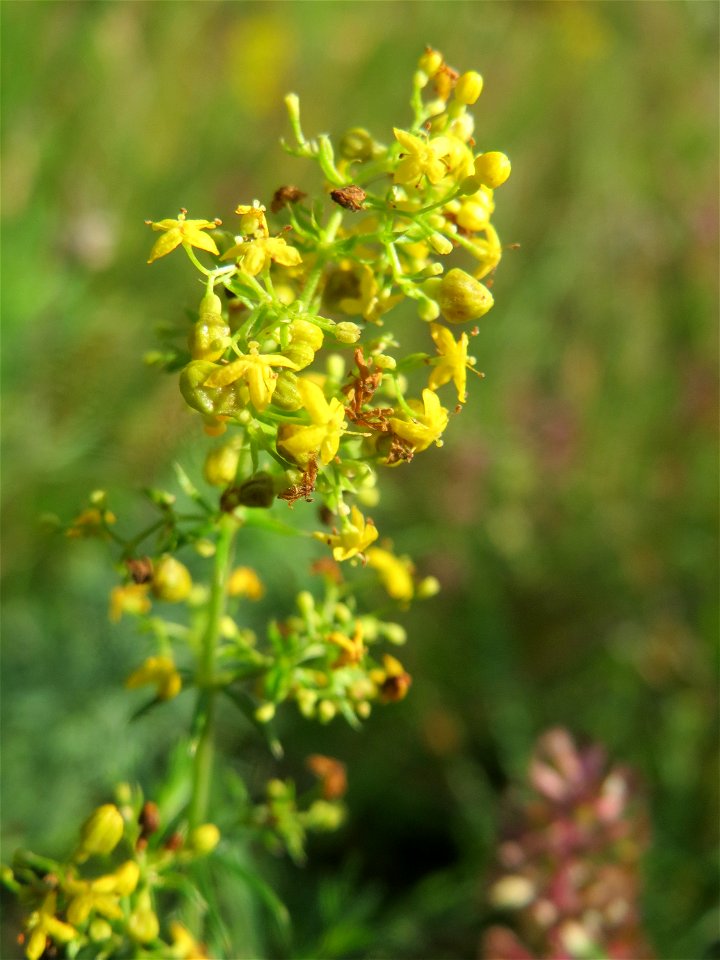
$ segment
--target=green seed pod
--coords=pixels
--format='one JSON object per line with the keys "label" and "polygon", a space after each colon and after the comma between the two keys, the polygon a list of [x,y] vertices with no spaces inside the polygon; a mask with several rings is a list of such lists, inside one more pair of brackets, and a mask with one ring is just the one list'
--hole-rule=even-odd
{"label": "green seed pod", "polygon": [[272,476],[266,472],[259,472],[240,485],[231,487],[223,493],[220,502],[221,509],[225,512],[232,512],[237,506],[244,506],[256,508],[268,508],[272,506],[275,498],[275,486]]}
{"label": "green seed pod", "polygon": [[313,362],[315,355],[315,351],[311,345],[306,342],[293,340],[290,345],[282,354],[295,364],[297,369],[303,369]]}
{"label": "green seed pod", "polygon": [[207,360],[194,360],[181,371],[179,384],[182,395],[189,406],[208,416],[235,416],[243,410],[246,404],[246,400],[243,394],[244,388],[242,381],[237,381],[224,387],[207,387],[203,385],[212,372],[217,371],[218,367]]}
{"label": "green seed pod", "polygon": [[490,310],[494,302],[492,295],[484,285],[462,269],[453,268],[442,279],[438,294],[438,300],[440,308],[446,320],[450,323],[462,323],[478,319]]}
{"label": "green seed pod", "polygon": [[303,405],[303,401],[297,388],[298,377],[291,371],[281,371],[278,376],[272,398],[272,403],[282,409],[290,411],[299,410]]}
{"label": "green seed pod", "polygon": [[188,337],[188,345],[192,358],[196,360],[207,360],[211,361],[219,359],[225,351],[230,333],[230,327],[225,323],[222,313],[222,304],[219,297],[213,293],[206,295],[200,303],[199,314],[199,319],[194,325]]}
{"label": "green seed pod", "polygon": [[232,483],[235,479],[239,461],[240,452],[236,444],[231,442],[224,444],[209,451],[206,457],[204,467],[204,476],[208,483],[214,486],[225,487]]}
{"label": "green seed pod", "polygon": [[181,563],[171,556],[167,555],[161,558],[155,567],[152,584],[152,592],[159,599],[169,602],[179,602],[187,598],[192,588],[192,580],[188,569]]}

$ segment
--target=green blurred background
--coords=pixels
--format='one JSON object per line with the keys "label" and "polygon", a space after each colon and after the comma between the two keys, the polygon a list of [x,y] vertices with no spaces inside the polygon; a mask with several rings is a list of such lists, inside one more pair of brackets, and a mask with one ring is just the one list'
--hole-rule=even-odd
{"label": "green blurred background", "polygon": [[[615,760],[633,764],[646,783],[654,838],[645,866],[645,924],[661,958],[714,956],[716,849],[717,425],[718,5],[711,2],[19,2],[2,4],[4,501],[3,808],[6,859],[19,843],[62,855],[79,820],[121,779],[156,778],[187,708],[175,706],[126,730],[131,705],[118,680],[139,660],[132,627],[107,623],[107,591],[116,578],[102,546],[47,536],[38,518],[46,512],[73,517],[92,488],[106,488],[123,523],[138,515],[134,491],[146,484],[170,485],[173,458],[197,468],[202,463],[202,436],[172,384],[141,364],[156,329],[198,300],[197,283],[180,255],[146,267],[151,236],[142,220],[171,216],[184,205],[193,217],[230,217],[236,203],[268,198],[282,182],[308,183],[310,171],[276,146],[286,128],[281,96],[291,88],[300,95],[308,134],[362,125],[386,141],[391,125],[409,121],[409,77],[425,44],[441,49],[452,66],[482,71],[487,87],[476,107],[478,147],[510,154],[514,176],[498,193],[496,223],[504,243],[519,243],[497,270],[494,307],[473,345],[486,378],[448,432],[446,446],[383,476],[386,494],[375,515],[382,530],[444,584],[443,594],[406,618],[412,640],[403,658],[416,679],[408,700],[375,714],[359,735],[339,723],[321,728],[288,716],[283,733],[289,759],[279,766],[227,718],[224,741],[256,788],[267,775],[302,775],[302,757],[311,752],[333,753],[350,766],[349,823],[339,835],[315,844],[304,870],[262,857],[262,868],[298,918],[292,946],[278,944],[248,897],[245,956],[474,958],[487,911],[483,898],[502,789],[524,772],[533,738],[554,723],[604,742]],[[272,544],[250,558],[271,581],[271,604],[291,570]]]}

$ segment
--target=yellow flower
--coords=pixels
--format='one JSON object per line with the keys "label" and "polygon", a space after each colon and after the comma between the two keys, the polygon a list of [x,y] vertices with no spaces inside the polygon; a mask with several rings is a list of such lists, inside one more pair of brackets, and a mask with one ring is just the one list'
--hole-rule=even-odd
{"label": "yellow flower", "polygon": [[366,554],[368,565],[377,570],[381,580],[389,596],[396,600],[407,601],[412,599],[414,591],[412,576],[413,566],[411,561],[406,557],[398,558],[390,551],[373,546]]}
{"label": "yellow flower", "polygon": [[92,880],[77,880],[68,882],[68,892],[72,897],[67,910],[68,920],[77,925],[83,925],[93,911],[109,919],[119,919],[124,915],[119,903],[121,897],[128,896],[135,891],[140,877],[140,868],[135,861],[129,860],[117,868],[113,873],[101,876]]}
{"label": "yellow flower", "polygon": [[118,622],[125,613],[140,615],[148,613],[151,608],[151,602],[148,596],[150,583],[130,583],[123,585],[119,585],[113,588],[110,595],[109,619],[113,622]]}
{"label": "yellow flower", "polygon": [[488,223],[485,228],[486,239],[477,238],[474,242],[471,253],[479,262],[479,266],[474,275],[478,279],[482,279],[496,268],[502,257],[502,246],[497,233],[492,225]]}
{"label": "yellow flower", "polygon": [[402,419],[394,417],[389,420],[391,428],[396,435],[412,444],[413,448],[418,451],[426,450],[434,441],[439,446],[443,444],[440,438],[448,422],[448,411],[441,406],[437,395],[433,390],[425,388],[422,394],[422,404],[416,400],[410,400],[409,405],[416,415],[411,419]]}
{"label": "yellow flower", "polygon": [[176,921],[170,923],[170,933],[172,940],[169,956],[176,960],[206,960],[207,954],[203,945],[197,942],[190,932],[183,925]]}
{"label": "yellow flower", "polygon": [[154,684],[157,689],[157,695],[159,699],[164,700],[172,699],[179,694],[182,686],[181,678],[171,657],[165,656],[153,656],[146,659],[144,663],[126,678],[125,686],[130,690],[146,684]]}
{"label": "yellow flower", "polygon": [[430,374],[428,385],[432,391],[452,380],[457,390],[459,403],[464,403],[467,397],[466,388],[467,367],[469,363],[467,355],[468,341],[468,335],[464,332],[456,343],[448,328],[432,323],[430,327],[430,331],[440,356],[435,361],[435,365]]}
{"label": "yellow flower", "polygon": [[448,174],[449,164],[444,160],[453,149],[450,138],[442,136],[427,140],[394,127],[394,135],[403,148],[404,153],[394,172],[394,182],[400,184],[418,184],[424,175],[431,184],[437,184]]}
{"label": "yellow flower", "polygon": [[303,262],[298,249],[287,244],[284,238],[261,236],[249,241],[242,241],[234,245],[222,256],[222,260],[234,259],[238,261],[243,271],[251,276],[255,276],[268,266],[273,261],[284,266],[295,266]]}
{"label": "yellow flower", "polygon": [[372,520],[366,520],[362,513],[353,504],[350,521],[346,519],[340,533],[329,535],[322,533],[314,533],[315,538],[321,540],[333,548],[333,557],[338,563],[362,553],[367,547],[377,539],[378,532]]}
{"label": "yellow flower", "polygon": [[116,523],[116,516],[110,511],[92,507],[83,511],[73,520],[72,525],[66,530],[66,536],[73,538],[80,538],[97,536],[101,537],[108,535],[105,526]]}
{"label": "yellow flower", "polygon": [[341,654],[333,664],[333,669],[337,669],[343,666],[350,665],[355,665],[360,663],[365,654],[366,649],[363,640],[362,628],[359,622],[357,623],[352,639],[339,631],[332,631],[327,637],[328,641],[341,648]]}
{"label": "yellow flower", "polygon": [[244,236],[269,237],[269,231],[265,215],[265,207],[256,203],[249,205],[240,205],[236,208],[235,213],[241,216],[240,227]]}
{"label": "yellow flower", "polygon": [[57,893],[50,893],[44,900],[40,908],[29,915],[26,924],[26,929],[29,934],[25,951],[28,960],[38,960],[45,951],[48,938],[61,944],[69,942],[78,935],[74,927],[58,919],[55,915],[57,908]]}
{"label": "yellow flower", "polygon": [[307,426],[295,425],[283,425],[279,434],[278,449],[283,453],[301,464],[307,462],[312,455],[319,452],[320,459],[323,464],[328,464],[337,452],[341,435],[346,427],[344,405],[334,397],[328,403],[320,387],[307,378],[298,378],[297,388],[302,398],[304,408],[309,414],[312,424]]}
{"label": "yellow flower", "polygon": [[263,411],[270,403],[277,381],[277,374],[273,371],[272,367],[284,367],[297,370],[296,365],[289,359],[279,354],[258,354],[259,344],[253,340],[248,346],[250,351],[247,355],[240,354],[240,359],[218,368],[205,379],[203,386],[222,387],[241,379],[246,381],[252,403],[259,412]]}
{"label": "yellow flower", "polygon": [[495,208],[492,189],[482,188],[462,201],[456,214],[456,221],[459,227],[469,231],[483,230],[487,227]]}
{"label": "yellow flower", "polygon": [[265,592],[263,584],[255,571],[248,567],[237,567],[230,575],[227,586],[227,591],[230,596],[245,596],[252,600],[257,600],[261,599]]}
{"label": "yellow flower", "polygon": [[177,219],[165,219],[158,222],[144,221],[156,231],[162,231],[163,235],[154,244],[147,262],[151,263],[168,254],[181,244],[185,246],[193,246],[218,256],[219,251],[213,239],[202,231],[209,229],[213,229],[221,224],[220,220],[211,221],[205,220],[186,220],[186,210],[182,208]]}

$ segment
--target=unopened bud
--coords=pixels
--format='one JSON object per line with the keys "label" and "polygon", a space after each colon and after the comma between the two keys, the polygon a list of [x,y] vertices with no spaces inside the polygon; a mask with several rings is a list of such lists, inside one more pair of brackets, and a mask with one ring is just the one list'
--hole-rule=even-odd
{"label": "unopened bud", "polygon": [[481,75],[475,71],[468,71],[459,77],[454,88],[454,94],[457,101],[467,105],[471,105],[475,103],[481,94],[483,87],[483,79]]}
{"label": "unopened bud", "polygon": [[225,487],[232,483],[235,479],[240,457],[240,451],[234,443],[226,443],[209,451],[206,457],[203,471],[206,481],[213,486]]}
{"label": "unopened bud", "polygon": [[80,845],[76,858],[80,863],[93,855],[102,855],[110,853],[117,845],[122,837],[124,829],[124,820],[118,808],[112,804],[106,804],[97,808],[85,822],[81,828],[80,837]]}
{"label": "unopened bud", "polygon": [[325,800],[315,800],[304,815],[304,823],[307,829],[330,832],[338,829],[342,824],[345,818],[345,813],[343,807],[336,803],[332,803]]}
{"label": "unopened bud", "polygon": [[193,852],[202,855],[206,855],[212,852],[218,844],[220,840],[220,832],[217,826],[211,823],[205,823],[192,830],[189,836],[189,846]]}
{"label": "unopened bud", "polygon": [[276,712],[275,704],[271,702],[266,702],[255,709],[254,716],[257,722],[262,724],[270,722],[274,717]]}
{"label": "unopened bud", "polygon": [[153,909],[149,891],[143,891],[137,907],[130,916],[127,923],[127,931],[133,939],[140,943],[148,943],[158,937],[159,931],[159,921]]}
{"label": "unopened bud", "polygon": [[429,77],[432,77],[440,68],[443,64],[443,55],[438,51],[428,47],[421,56],[418,61],[418,68]]}
{"label": "unopened bud", "polygon": [[165,555],[158,561],[153,575],[152,586],[153,594],[159,599],[169,602],[180,602],[188,597],[192,588],[192,580],[189,570],[180,562],[171,556]]}
{"label": "unopened bud", "polygon": [[447,255],[453,251],[453,244],[447,237],[435,231],[428,239],[430,244],[437,253],[441,255]]}
{"label": "unopened bud", "polygon": [[321,723],[328,723],[337,715],[337,708],[334,703],[328,700],[322,700],[319,705],[317,711],[318,718]]}
{"label": "unopened bud", "polygon": [[485,185],[491,188],[499,187],[507,180],[511,172],[511,163],[509,159],[504,153],[493,151],[478,156],[475,161],[475,176]]}
{"label": "unopened bud", "polygon": [[416,597],[419,599],[427,599],[437,595],[441,589],[440,581],[435,576],[428,576],[421,580],[417,586],[416,591]]}
{"label": "unopened bud", "polygon": [[366,161],[372,159],[378,149],[378,145],[374,141],[369,132],[365,129],[356,127],[349,130],[341,137],[339,144],[339,153],[344,159]]}
{"label": "unopened bud", "polygon": [[352,322],[346,322],[344,321],[337,324],[332,331],[335,337],[339,342],[347,344],[355,343],[360,338],[361,330],[359,326]]}
{"label": "unopened bud", "polygon": [[437,302],[431,299],[425,298],[417,300],[417,307],[419,318],[427,322],[431,322],[437,319],[440,313],[440,308]]}

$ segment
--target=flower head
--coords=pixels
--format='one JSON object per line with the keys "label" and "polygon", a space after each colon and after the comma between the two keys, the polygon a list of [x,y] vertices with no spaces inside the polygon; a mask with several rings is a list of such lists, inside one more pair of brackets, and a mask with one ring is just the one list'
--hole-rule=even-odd
{"label": "flower head", "polygon": [[452,380],[457,390],[459,403],[464,403],[467,397],[466,388],[467,367],[470,363],[467,356],[468,340],[468,335],[464,332],[456,342],[448,329],[438,324],[431,324],[430,329],[432,337],[436,345],[439,355],[431,372],[428,385],[432,391]]}
{"label": "flower head", "polygon": [[46,949],[48,938],[60,944],[66,943],[77,937],[77,932],[73,926],[60,920],[56,915],[57,907],[57,894],[53,892],[47,895],[39,909],[30,914],[26,923],[26,929],[29,934],[25,951],[28,960],[38,960]]}
{"label": "flower head", "polygon": [[377,539],[378,532],[372,521],[366,519],[357,507],[352,505],[350,519],[346,519],[339,533],[329,535],[322,533],[315,533],[315,537],[331,546],[333,550],[333,557],[338,563],[360,554],[372,543]]}
{"label": "flower head", "polygon": [[142,665],[130,674],[126,681],[125,686],[129,689],[133,689],[143,685],[152,684],[157,687],[157,695],[160,700],[166,700],[171,699],[178,695],[182,686],[181,678],[171,657],[165,656],[153,656],[146,659]]}
{"label": "flower head", "polygon": [[440,136],[427,140],[394,127],[394,135],[403,148],[402,158],[395,169],[394,176],[395,183],[419,185],[424,175],[432,185],[439,183],[447,174],[450,164],[444,160],[452,152],[453,146],[449,137]]}
{"label": "flower head", "polygon": [[279,354],[259,354],[259,343],[253,341],[248,346],[249,354],[239,354],[239,359],[216,369],[204,382],[204,386],[215,387],[222,387],[241,379],[247,383],[251,402],[259,412],[263,411],[271,401],[278,377],[272,367],[285,367],[291,369],[297,369],[296,365],[286,357]]}
{"label": "flower head", "polygon": [[413,419],[390,418],[389,422],[393,432],[402,439],[410,443],[416,452],[427,449],[434,441],[438,446],[442,443],[440,438],[448,423],[448,411],[442,406],[436,393],[431,389],[425,388],[422,393],[422,404],[416,400],[410,400],[409,405],[414,413]]}
{"label": "flower head", "polygon": [[373,547],[366,553],[368,565],[378,571],[379,576],[389,596],[396,600],[405,601],[411,600],[414,592],[414,587],[412,578],[413,566],[412,562],[406,557],[399,558],[389,551],[378,547]]}
{"label": "flower head", "polygon": [[295,247],[288,245],[284,238],[280,237],[258,236],[251,240],[237,243],[223,254],[222,260],[237,260],[245,273],[251,276],[255,276],[267,267],[273,261],[284,266],[295,266],[303,262],[300,253]]}
{"label": "flower head", "polygon": [[177,219],[165,219],[158,222],[146,221],[155,231],[160,231],[164,234],[155,242],[147,262],[151,263],[168,254],[181,244],[198,248],[216,255],[219,253],[214,240],[203,231],[209,229],[213,229],[221,224],[221,220],[186,220],[186,210],[182,208]]}
{"label": "flower head", "polygon": [[148,613],[151,608],[151,602],[148,596],[150,588],[150,583],[129,583],[114,587],[110,594],[109,617],[112,622],[118,622],[125,613],[136,615],[142,615]]}
{"label": "flower head", "polygon": [[313,424],[308,426],[292,425],[284,425],[279,435],[278,446],[281,452],[287,455],[299,463],[306,463],[314,453],[318,453],[323,464],[329,463],[337,452],[341,435],[345,428],[345,408],[339,400],[333,398],[328,402],[319,386],[307,378],[300,378],[296,384],[303,401],[303,405]]}
{"label": "flower head", "polygon": [[244,596],[251,600],[260,600],[263,596],[265,592],[264,586],[257,574],[252,568],[246,566],[237,567],[229,576],[227,586],[227,591],[230,596]]}

